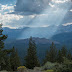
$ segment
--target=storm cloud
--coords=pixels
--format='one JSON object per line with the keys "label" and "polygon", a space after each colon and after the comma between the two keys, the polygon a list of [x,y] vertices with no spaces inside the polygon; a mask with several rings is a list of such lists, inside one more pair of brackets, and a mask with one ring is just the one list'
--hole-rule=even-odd
{"label": "storm cloud", "polygon": [[[51,7],[56,7],[54,5],[55,5],[60,8],[61,7],[61,10],[63,8],[65,9],[65,7],[67,7],[66,1],[67,2],[71,0],[17,0],[17,2],[16,2],[16,6],[14,7],[16,13],[22,12],[27,14],[33,14],[34,13],[34,14],[42,13],[44,11],[47,9]],[[55,4],[55,3],[57,3]],[[56,5],[57,4],[57,5]],[[60,7],[59,7],[60,6]]]}
{"label": "storm cloud", "polygon": [[17,2],[15,8],[16,13],[17,11],[20,12],[25,12],[38,13],[42,12],[45,8],[49,6],[49,2],[52,0],[17,0]]}

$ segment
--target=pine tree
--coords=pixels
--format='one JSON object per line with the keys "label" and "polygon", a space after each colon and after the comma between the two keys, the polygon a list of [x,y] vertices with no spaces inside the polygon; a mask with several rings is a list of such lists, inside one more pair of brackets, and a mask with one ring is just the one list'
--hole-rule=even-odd
{"label": "pine tree", "polygon": [[17,67],[21,65],[20,62],[20,61],[17,50],[15,52],[15,48],[13,46],[13,50],[10,56],[11,68],[14,72],[17,68]]}
{"label": "pine tree", "polygon": [[10,57],[11,56],[5,56],[4,60],[5,58],[5,65],[4,68],[3,66],[4,70],[11,71],[12,69],[11,68]]}
{"label": "pine tree", "polygon": [[57,50],[53,42],[52,41],[52,45],[50,47],[50,62],[55,62],[56,61],[57,51]]}
{"label": "pine tree", "polygon": [[19,58],[17,49],[16,48],[15,56],[16,64],[15,62],[16,67],[19,67],[21,65],[20,58]]}
{"label": "pine tree", "polygon": [[4,47],[4,42],[3,42],[7,37],[7,36],[2,34],[3,31],[1,27],[0,29],[0,52]]}
{"label": "pine tree", "polygon": [[57,60],[58,63],[62,63],[63,61],[63,57],[61,51],[59,49],[58,53]]}
{"label": "pine tree", "polygon": [[65,57],[67,56],[67,50],[65,46],[63,46],[61,50],[62,56]]}
{"label": "pine tree", "polygon": [[4,48],[3,50],[4,46],[4,41],[7,37],[7,36],[2,34],[3,30],[2,28],[2,24],[0,24],[0,61],[1,71],[4,65],[5,67],[5,61],[4,56],[7,55],[3,52]]}
{"label": "pine tree", "polygon": [[72,58],[71,51],[69,49],[67,56],[67,57],[70,61]]}
{"label": "pine tree", "polygon": [[11,49],[9,50],[4,49],[3,51],[4,57],[4,63],[5,63],[2,69],[4,70],[11,71],[12,69],[11,68],[10,57],[10,53],[13,51]]}
{"label": "pine tree", "polygon": [[15,70],[15,48],[13,46],[13,50],[10,56],[11,68],[13,70]]}
{"label": "pine tree", "polygon": [[30,37],[29,42],[29,46],[28,50],[27,55],[25,58],[25,64],[27,68],[31,69],[35,67],[35,66],[39,66],[40,65],[37,57],[36,49],[36,45],[34,41],[33,42],[32,37]]}
{"label": "pine tree", "polygon": [[45,59],[43,60],[43,64],[44,64],[48,61],[50,61],[50,54],[48,50],[47,49]]}

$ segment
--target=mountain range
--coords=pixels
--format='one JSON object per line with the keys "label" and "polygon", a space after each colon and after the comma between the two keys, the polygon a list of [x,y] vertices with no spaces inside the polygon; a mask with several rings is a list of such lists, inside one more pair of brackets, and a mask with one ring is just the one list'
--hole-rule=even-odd
{"label": "mountain range", "polygon": [[[52,42],[54,42],[57,48],[58,49],[62,48],[63,45],[66,45],[67,49],[71,49],[72,47],[72,28],[71,30],[72,26],[72,25],[64,26],[63,25],[59,26],[60,27],[57,26],[44,27],[32,28],[27,27],[19,29],[12,29],[5,27],[7,28],[3,28],[4,32],[3,30],[3,34],[9,35],[8,36],[8,37],[6,41],[5,42],[5,48],[10,49],[14,46],[14,47],[18,49],[19,54],[21,58],[22,60],[25,55],[26,55],[29,41],[29,37],[32,36],[35,41],[37,48],[38,56],[41,61],[43,58],[44,58],[46,50],[48,50],[49,49]],[[58,28],[56,32],[51,32],[57,27],[59,27]],[[30,33],[32,29],[33,30],[34,30],[35,33]],[[22,33],[23,31],[23,36],[21,37],[19,37]],[[48,38],[50,35],[51,37],[48,39]],[[55,34],[52,34],[53,33]]]}
{"label": "mountain range", "polygon": [[59,26],[55,26],[41,27],[26,27],[19,29],[11,29],[6,27],[2,29],[5,31],[3,33],[7,35],[8,35],[8,39],[25,39],[31,37],[29,36],[36,37],[45,38],[49,39],[55,35],[57,34],[69,32],[72,32],[72,25],[65,26],[61,25]]}

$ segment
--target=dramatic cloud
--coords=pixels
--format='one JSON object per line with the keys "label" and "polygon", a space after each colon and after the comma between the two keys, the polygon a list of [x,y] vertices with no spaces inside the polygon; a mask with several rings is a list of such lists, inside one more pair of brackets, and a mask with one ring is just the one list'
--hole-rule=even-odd
{"label": "dramatic cloud", "polygon": [[[71,22],[62,23],[62,22],[67,14],[67,12],[68,12],[72,13],[71,10],[72,12],[72,3],[68,0],[17,0],[16,5],[14,4],[9,3],[11,4],[7,4],[3,5],[5,4],[0,4],[0,23],[3,23],[4,24],[3,27],[8,27],[14,29],[12,28],[17,29],[15,28],[30,27],[28,28],[27,28],[23,31],[22,32],[20,35],[21,35],[20,38],[22,38],[26,37],[30,35],[31,36],[36,36],[41,35],[39,34],[43,31],[39,29],[43,28],[41,27],[45,27],[46,29],[44,34],[43,37],[47,36],[51,37],[55,34],[58,29],[59,25],[63,24],[63,26],[71,25],[72,23],[72,19]],[[70,22],[70,20],[68,17],[65,21],[69,20]],[[38,29],[38,30],[36,29],[37,27]],[[48,34],[49,32],[49,36]]]}
{"label": "dramatic cloud", "polygon": [[70,2],[69,4],[68,0],[17,0],[17,1],[16,5],[11,4],[7,5],[9,4],[4,5],[0,4],[0,23],[3,23],[4,25],[4,27],[16,28],[23,27],[47,27],[51,25],[60,25],[60,24],[62,21],[70,6]]}
{"label": "dramatic cloud", "polygon": [[[13,15],[13,14],[12,15],[9,15],[9,14],[4,14],[4,15],[0,14],[0,23],[3,23],[4,24],[3,27],[14,27],[15,26],[16,28],[17,24],[16,21],[20,20],[21,19],[24,17],[19,15]],[[14,25],[14,24],[16,24]],[[16,26],[15,26],[16,25]]]}
{"label": "dramatic cloud", "polygon": [[39,13],[46,8],[51,0],[17,0],[16,6],[15,7],[15,11],[17,11],[24,12],[22,11],[26,12]]}
{"label": "dramatic cloud", "polygon": [[[63,4],[71,0],[17,0],[17,2],[15,7],[15,10],[16,12],[31,12],[31,13],[40,13],[45,10],[46,8],[48,8],[48,7],[50,8],[50,7],[56,7],[54,6],[54,3],[56,3],[56,6],[59,6],[59,4],[62,4],[64,7],[63,8],[66,7]],[[57,5],[58,4],[58,5]],[[61,6],[61,5],[60,5]]]}
{"label": "dramatic cloud", "polygon": [[2,5],[1,6],[1,10],[13,9],[14,9],[14,6]]}
{"label": "dramatic cloud", "polygon": [[10,4],[9,6],[8,4],[4,5],[0,4],[0,12],[1,14],[5,14],[9,13],[14,12],[14,5]]}

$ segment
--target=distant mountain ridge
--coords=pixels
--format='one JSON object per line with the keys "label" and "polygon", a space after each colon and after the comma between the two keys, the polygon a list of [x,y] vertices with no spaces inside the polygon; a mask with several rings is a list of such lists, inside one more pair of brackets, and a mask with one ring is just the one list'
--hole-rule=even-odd
{"label": "distant mountain ridge", "polygon": [[58,34],[54,35],[51,39],[59,42],[64,44],[72,46],[72,32],[65,32]]}
{"label": "distant mountain ridge", "polygon": [[[45,38],[33,37],[32,39],[34,40],[36,44],[52,44],[53,41],[55,44],[61,44],[59,42],[51,40]],[[28,44],[29,42],[29,38],[25,39],[19,39],[14,42],[15,43],[19,42],[22,43]]]}
{"label": "distant mountain ridge", "polygon": [[[69,31],[68,32],[64,32],[65,30],[64,28],[62,31],[60,30],[59,29],[60,33],[58,33],[52,36],[50,39],[42,38],[42,36],[39,37],[41,38],[37,37],[33,37],[33,41],[34,39],[37,47],[37,53],[40,60],[42,60],[44,58],[46,50],[48,50],[49,49],[52,42],[54,42],[56,46],[57,49],[59,49],[64,45],[66,45],[67,49],[70,49],[72,46],[71,42],[72,44],[72,31],[67,30]],[[26,55],[29,41],[29,38],[23,39],[17,39],[17,36],[22,33],[20,32],[25,29],[27,29],[27,28],[19,29],[14,29],[4,28],[4,34],[7,34],[8,36],[8,38],[5,42],[5,48],[10,49],[14,46],[14,47],[18,49],[19,54],[23,62],[23,59],[25,55]],[[28,28],[29,29],[28,31],[32,28]],[[42,34],[44,33],[42,32],[41,32]],[[47,34],[46,38],[48,36]],[[42,31],[45,29],[41,28],[44,29]]]}
{"label": "distant mountain ridge", "polygon": [[31,35],[33,37],[46,38],[48,39],[49,37],[49,39],[54,35],[61,33],[68,32],[72,32],[72,25],[65,26],[61,25],[59,26],[55,26],[41,27],[33,27],[35,28],[31,27],[26,27],[19,29],[12,29],[5,27],[7,28],[3,28],[4,32],[3,33],[7,35],[8,35],[8,39],[25,39],[30,37]]}
{"label": "distant mountain ridge", "polygon": [[[11,49],[13,46],[18,49],[19,56],[20,56],[22,60],[22,62],[24,57],[27,53],[27,50],[29,46],[29,38],[25,39],[20,39],[12,41],[9,41],[5,42],[5,48],[7,49]],[[50,40],[45,38],[41,38],[37,37],[38,38],[33,37],[32,39],[35,41],[37,49],[37,54],[40,60],[41,61],[45,56],[46,49],[47,51],[50,47],[50,46],[52,43],[53,41],[55,44],[56,45],[60,45],[60,43],[56,41]]]}

